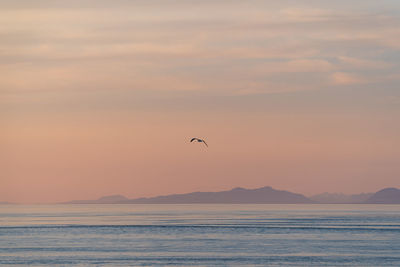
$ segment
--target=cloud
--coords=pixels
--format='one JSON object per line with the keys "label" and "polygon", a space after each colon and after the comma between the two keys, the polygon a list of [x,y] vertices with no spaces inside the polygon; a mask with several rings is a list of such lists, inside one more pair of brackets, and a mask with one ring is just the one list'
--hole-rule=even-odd
{"label": "cloud", "polygon": [[0,68],[3,74],[0,78],[1,92],[47,90],[108,90],[169,90],[174,91],[195,90],[205,93],[270,92],[308,90],[318,90],[333,82],[336,86],[369,83],[371,78],[382,81],[400,67],[398,62],[386,55],[397,51],[399,20],[397,13],[383,11],[378,13],[367,5],[359,10],[350,9],[346,3],[323,4],[311,4],[301,1],[289,6],[286,1],[275,3],[256,1],[251,6],[238,1],[202,2],[195,5],[183,2],[166,3],[159,1],[142,3],[119,1],[112,5],[103,0],[95,5],[82,7],[76,2],[69,4],[58,2],[52,5],[26,3],[26,5],[9,3],[0,12]]}
{"label": "cloud", "polygon": [[298,60],[294,60],[287,62],[287,71],[290,72],[327,72],[332,70],[333,69],[333,65],[327,61],[320,59],[300,59]]}
{"label": "cloud", "polygon": [[383,60],[373,60],[356,58],[344,56],[339,56],[338,58],[342,67],[343,67],[360,70],[371,69],[382,69],[389,68],[393,66],[391,63],[382,61]]}
{"label": "cloud", "polygon": [[310,22],[323,21],[330,20],[337,14],[331,10],[324,9],[320,8],[309,8],[303,7],[301,8],[298,7],[294,8],[285,8],[280,11],[280,12],[287,20],[295,22]]}
{"label": "cloud", "polygon": [[356,84],[365,83],[368,81],[356,75],[350,73],[340,72],[336,72],[332,74],[332,80],[334,84],[339,85],[349,85]]}

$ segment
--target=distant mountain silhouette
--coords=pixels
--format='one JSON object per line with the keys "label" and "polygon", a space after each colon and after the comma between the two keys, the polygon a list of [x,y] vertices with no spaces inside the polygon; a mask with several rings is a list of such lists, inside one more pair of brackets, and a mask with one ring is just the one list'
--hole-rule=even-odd
{"label": "distant mountain silhouette", "polygon": [[374,194],[369,198],[367,199],[365,203],[372,204],[400,204],[400,190],[396,188],[386,188],[384,189],[379,191]]}
{"label": "distant mountain silhouette", "polygon": [[117,195],[105,196],[95,200],[76,200],[60,203],[63,204],[151,204],[205,204],[210,203],[240,204],[310,204],[314,203],[327,204],[400,204],[400,190],[395,188],[387,188],[374,193],[365,193],[353,195],[348,195],[337,193],[325,193],[313,196],[308,198],[303,195],[281,190],[277,190],[268,186],[255,189],[247,189],[238,187],[228,191],[212,192],[195,192],[184,194],[176,194],[146,198],[129,199],[121,195]]}
{"label": "distant mountain silhouette", "polygon": [[134,203],[139,204],[177,204],[210,203],[230,203],[235,204],[256,203],[260,204],[275,203],[284,204],[307,203],[314,203],[313,201],[302,195],[286,191],[276,190],[270,187],[264,187],[256,189],[246,189],[238,187],[228,191],[214,192],[196,192],[184,194],[177,194],[148,198],[128,199],[122,196],[113,196],[103,197],[96,200],[77,200],[64,203],[73,204],[122,204]]}
{"label": "distant mountain silhouette", "polygon": [[62,204],[116,204],[125,202],[129,200],[129,199],[121,195],[112,195],[108,196],[104,196],[96,200],[75,200],[67,202],[63,202]]}
{"label": "distant mountain silhouette", "polygon": [[4,201],[0,201],[0,205],[4,205],[15,204],[15,203]]}
{"label": "distant mountain silhouette", "polygon": [[325,204],[359,204],[363,203],[373,195],[373,193],[365,193],[350,195],[348,195],[340,193],[324,193],[320,194],[309,197],[312,200],[318,203]]}

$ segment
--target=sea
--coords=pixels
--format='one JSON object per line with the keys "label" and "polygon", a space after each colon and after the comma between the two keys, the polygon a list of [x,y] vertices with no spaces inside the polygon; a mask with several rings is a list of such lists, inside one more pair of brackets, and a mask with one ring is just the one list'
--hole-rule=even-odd
{"label": "sea", "polygon": [[400,266],[400,205],[310,205],[252,204],[241,205],[227,204],[194,204],[182,205],[128,204],[78,205],[0,205],[0,265],[5,266]]}

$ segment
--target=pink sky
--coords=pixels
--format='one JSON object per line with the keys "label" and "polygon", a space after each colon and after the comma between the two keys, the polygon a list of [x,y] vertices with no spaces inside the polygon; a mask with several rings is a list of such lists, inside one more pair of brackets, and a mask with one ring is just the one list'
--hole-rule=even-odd
{"label": "pink sky", "polygon": [[[35,4],[22,1],[3,1],[0,5],[0,173],[0,201],[38,203],[97,198],[104,195],[121,194],[131,198],[197,191],[219,191],[239,186],[249,188],[268,186],[309,195],[324,192],[360,193],[377,191],[385,187],[400,187],[400,61],[400,4],[387,0],[384,5],[369,1],[356,1],[358,6],[341,0],[331,4],[309,1],[283,1],[273,4],[258,0],[245,5],[242,1],[198,2],[174,1],[167,4],[163,1],[70,1],[39,1]],[[208,149],[201,144],[189,144],[190,137],[205,138],[209,144]]]}

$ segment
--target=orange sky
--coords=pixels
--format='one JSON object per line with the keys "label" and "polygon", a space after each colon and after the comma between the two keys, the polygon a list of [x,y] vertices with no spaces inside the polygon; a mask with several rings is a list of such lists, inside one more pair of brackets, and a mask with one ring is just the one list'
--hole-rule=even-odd
{"label": "orange sky", "polygon": [[[400,75],[400,4],[396,1],[357,1],[350,6],[345,0],[327,4],[322,1],[283,1],[273,4],[262,1],[251,1],[246,5],[241,1],[135,1],[116,1],[36,1],[2,1],[0,8],[0,201],[36,203],[98,198],[103,195],[122,194],[131,198],[163,194],[223,190],[239,186],[251,188],[269,186],[309,195],[324,192],[360,193],[376,191],[384,187],[400,187]],[[191,137],[205,138],[209,144],[208,149],[201,144],[188,144]]]}

